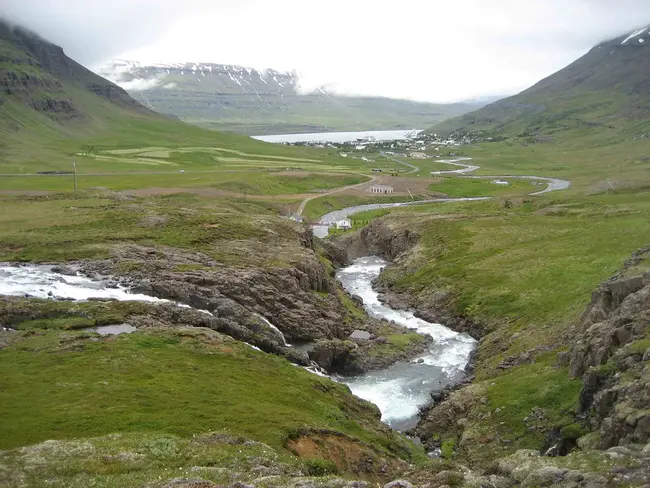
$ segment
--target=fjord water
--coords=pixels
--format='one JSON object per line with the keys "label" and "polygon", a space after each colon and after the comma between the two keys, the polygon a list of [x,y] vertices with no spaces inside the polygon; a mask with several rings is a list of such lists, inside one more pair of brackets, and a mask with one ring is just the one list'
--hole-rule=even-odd
{"label": "fjord water", "polygon": [[440,324],[430,323],[418,318],[410,311],[394,310],[382,304],[379,299],[378,294],[372,287],[372,282],[388,263],[379,257],[373,256],[356,259],[353,264],[338,271],[336,275],[347,292],[360,296],[369,315],[381,319],[385,319],[410,328],[417,332],[430,335],[434,341],[427,351],[413,361],[397,363],[386,369],[355,377],[340,378],[338,379],[348,385],[354,394],[377,405],[382,413],[382,420],[395,428],[404,429],[414,426],[419,408],[428,402],[431,392],[439,390],[462,379],[470,354],[476,348],[476,341],[468,335],[455,332]]}
{"label": "fjord water", "polygon": [[308,133],[302,134],[287,134],[275,135],[253,136],[253,138],[266,142],[275,143],[348,143],[362,140],[371,139],[377,141],[403,140],[411,138],[417,135],[421,130],[412,129],[410,130],[394,130],[351,132]]}

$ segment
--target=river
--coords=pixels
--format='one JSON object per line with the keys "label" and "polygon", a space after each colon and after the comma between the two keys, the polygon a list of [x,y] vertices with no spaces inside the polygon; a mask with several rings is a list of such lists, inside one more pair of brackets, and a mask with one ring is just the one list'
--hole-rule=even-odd
{"label": "river", "polygon": [[[431,391],[437,390],[461,378],[470,353],[475,348],[475,340],[464,334],[459,334],[439,324],[433,324],[417,318],[410,311],[397,311],[381,304],[377,293],[372,288],[372,282],[388,263],[377,256],[357,259],[353,264],[338,271],[337,277],[347,291],[360,296],[369,315],[395,322],[421,333],[432,335],[434,342],[430,349],[414,362],[400,362],[384,370],[373,372],[356,377],[336,378],[350,387],[354,394],[376,404],[381,410],[383,420],[393,427],[403,429],[414,425],[419,407],[427,403]],[[16,266],[8,263],[0,264],[0,295],[29,296],[42,299],[84,301],[92,298],[126,301],[143,301],[174,304],[181,307],[189,306],[151,296],[132,292],[127,288],[108,281],[95,280],[79,275],[62,275],[51,266],[45,265]],[[127,324],[116,324],[107,327],[88,329],[103,335],[130,333],[137,330]],[[278,336],[285,345],[289,346],[280,331],[264,317],[258,315]],[[312,373],[323,374],[316,368],[308,368]]]}
{"label": "river", "polygon": [[476,346],[476,340],[465,334],[460,334],[440,324],[430,323],[418,318],[410,311],[393,310],[379,302],[378,293],[372,288],[372,282],[388,263],[379,257],[372,256],[356,259],[353,264],[338,271],[337,277],[347,292],[361,296],[365,309],[370,316],[391,321],[432,337],[434,341],[429,350],[411,362],[399,362],[384,370],[376,371],[355,377],[337,378],[348,385],[354,394],[377,405],[382,413],[382,420],[397,429],[406,429],[415,425],[419,408],[429,401],[431,392],[439,390],[462,379],[470,354]]}

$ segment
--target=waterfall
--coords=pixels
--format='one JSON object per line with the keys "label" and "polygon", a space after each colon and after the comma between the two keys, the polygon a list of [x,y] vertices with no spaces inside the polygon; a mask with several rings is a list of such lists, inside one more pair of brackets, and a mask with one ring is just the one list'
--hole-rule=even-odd
{"label": "waterfall", "polygon": [[276,334],[281,340],[282,345],[288,347],[292,346],[286,341],[286,339],[281,331],[267,319],[263,316],[257,313],[255,313],[256,316],[270,328],[274,331],[276,332]]}

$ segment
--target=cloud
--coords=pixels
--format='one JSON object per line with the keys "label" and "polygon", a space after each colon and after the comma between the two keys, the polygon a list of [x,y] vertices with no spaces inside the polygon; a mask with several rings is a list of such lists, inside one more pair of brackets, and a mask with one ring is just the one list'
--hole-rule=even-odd
{"label": "cloud", "polygon": [[181,9],[177,0],[112,0],[109,4],[95,0],[2,0],[1,12],[64,47],[70,55],[93,68],[115,57],[151,62],[189,61],[222,63],[300,72],[300,86],[307,91],[326,85],[329,92],[360,95],[374,95],[433,101],[453,101],[493,94],[507,94],[523,89],[571,62],[597,43],[650,22],[650,3],[646,0],[420,0],[223,0],[183,0]]}
{"label": "cloud", "polygon": [[129,91],[140,92],[148,90],[156,87],[160,85],[162,81],[158,78],[147,79],[140,78],[127,81],[111,80],[125,90]]}

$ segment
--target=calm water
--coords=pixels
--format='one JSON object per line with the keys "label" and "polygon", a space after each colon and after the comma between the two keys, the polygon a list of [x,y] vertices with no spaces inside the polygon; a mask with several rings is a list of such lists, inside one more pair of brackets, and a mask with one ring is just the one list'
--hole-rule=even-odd
{"label": "calm water", "polygon": [[365,139],[372,138],[377,141],[406,140],[418,134],[420,130],[415,129],[409,130],[390,130],[380,131],[346,132],[315,133],[297,134],[268,135],[260,136],[253,136],[253,138],[263,141],[273,143],[322,142],[341,143],[354,142],[360,139]]}

